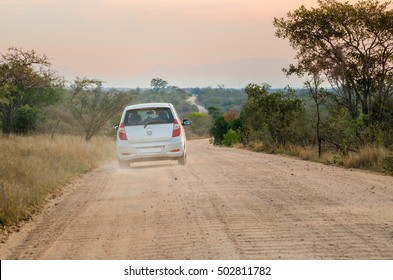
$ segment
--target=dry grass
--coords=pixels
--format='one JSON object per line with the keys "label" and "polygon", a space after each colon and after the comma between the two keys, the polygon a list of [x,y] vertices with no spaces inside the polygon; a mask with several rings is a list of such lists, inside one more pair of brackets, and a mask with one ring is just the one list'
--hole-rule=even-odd
{"label": "dry grass", "polygon": [[52,141],[48,135],[23,137],[15,136],[0,139],[0,224],[5,225],[14,224],[30,216],[32,211],[44,201],[48,194],[54,191],[60,186],[72,178],[90,170],[96,167],[105,160],[114,157],[114,143],[112,139],[103,137],[94,139],[89,143],[76,136],[59,136]]}
{"label": "dry grass", "polygon": [[383,171],[383,162],[385,158],[389,156],[390,153],[388,149],[381,147],[366,146],[359,149],[359,152],[352,152],[345,156],[339,153],[331,151],[325,151],[319,158],[315,147],[307,147],[289,146],[284,149],[283,153],[285,153],[302,159],[307,160],[329,164],[334,164],[350,168],[355,168],[372,170],[377,171]]}
{"label": "dry grass", "polygon": [[282,148],[283,149],[283,153],[289,154],[289,155],[297,157],[306,160],[317,161],[321,160],[318,157],[318,153],[316,149],[317,148],[308,147],[304,147],[292,145]]}
{"label": "dry grass", "polygon": [[380,170],[383,163],[383,159],[389,156],[390,152],[386,148],[378,147],[367,146],[360,149],[358,153],[352,153],[342,159],[342,165],[346,167],[357,168],[371,169],[376,170]]}
{"label": "dry grass", "polygon": [[322,153],[321,157],[318,157],[317,147],[304,147],[292,145],[281,147],[274,147],[259,143],[254,145],[250,148],[255,151],[279,154],[284,154],[296,157],[301,159],[328,164],[333,164],[351,168],[366,169],[393,174],[393,156],[390,150],[383,147],[366,146],[361,148],[358,153],[352,152],[346,156],[334,151],[326,151]]}

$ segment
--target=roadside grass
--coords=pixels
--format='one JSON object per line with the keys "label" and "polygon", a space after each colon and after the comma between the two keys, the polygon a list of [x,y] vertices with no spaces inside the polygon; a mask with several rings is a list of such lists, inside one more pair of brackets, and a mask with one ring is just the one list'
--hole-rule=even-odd
{"label": "roadside grass", "polygon": [[365,146],[360,149],[358,153],[351,153],[347,156],[342,158],[342,165],[346,167],[354,168],[369,169],[379,171],[383,169],[383,164],[384,159],[390,155],[390,153],[386,148],[380,147]]}
{"label": "roadside grass", "polygon": [[31,215],[45,200],[49,194],[57,190],[62,184],[79,175],[97,167],[106,160],[110,158],[114,158],[114,143],[112,139],[108,137],[98,137],[94,138],[88,143],[78,136],[59,136],[52,139],[46,135],[38,135],[25,137],[15,136],[0,139],[0,224],[3,228],[7,226],[14,225],[23,220],[28,219]]}
{"label": "roadside grass", "polygon": [[280,147],[276,147],[269,145],[265,145],[262,143],[258,143],[251,146],[251,150],[261,152],[276,154],[284,154],[306,160],[327,164],[331,164],[341,166],[348,168],[353,168],[370,170],[383,173],[387,173],[393,175],[393,153],[388,149],[383,147],[369,146],[361,147],[358,152],[351,152],[346,155],[332,150],[324,151],[320,157],[318,156],[317,147],[304,147],[291,145]]}

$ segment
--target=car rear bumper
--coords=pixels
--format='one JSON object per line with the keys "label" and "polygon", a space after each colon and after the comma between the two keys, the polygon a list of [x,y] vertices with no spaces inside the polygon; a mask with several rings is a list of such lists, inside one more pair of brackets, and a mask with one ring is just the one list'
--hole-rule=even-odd
{"label": "car rear bumper", "polygon": [[127,141],[117,140],[117,149],[118,159],[122,161],[129,161],[133,162],[140,161],[159,160],[172,159],[176,159],[182,157],[184,152],[184,145],[185,143],[181,141],[181,137],[175,137],[170,141],[160,142],[138,143],[130,143]]}

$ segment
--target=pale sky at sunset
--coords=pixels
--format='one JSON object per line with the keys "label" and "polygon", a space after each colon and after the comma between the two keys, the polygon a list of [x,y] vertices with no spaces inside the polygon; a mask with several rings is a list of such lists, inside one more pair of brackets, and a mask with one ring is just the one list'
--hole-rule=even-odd
{"label": "pale sky at sunset", "polygon": [[5,53],[8,47],[13,46],[27,50],[34,50],[51,58],[52,68],[68,80],[73,80],[76,76],[101,79],[110,87],[149,87],[151,79],[157,77],[163,78],[171,85],[182,87],[205,86],[245,87],[249,83],[268,83],[273,87],[283,87],[287,85],[294,87],[302,86],[302,82],[296,78],[289,79],[282,73],[281,69],[288,66],[294,55],[287,40],[276,38],[274,34],[275,30],[272,23],[274,17],[282,17],[303,4],[307,7],[317,7],[317,0],[164,0],[0,0],[0,52]]}

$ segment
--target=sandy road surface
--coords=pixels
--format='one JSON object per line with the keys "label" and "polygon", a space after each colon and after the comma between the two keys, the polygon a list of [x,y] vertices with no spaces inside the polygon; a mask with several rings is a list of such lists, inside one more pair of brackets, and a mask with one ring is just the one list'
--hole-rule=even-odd
{"label": "sandy road surface", "polygon": [[187,103],[188,102],[193,105],[196,105],[198,107],[199,113],[203,113],[206,114],[208,113],[208,110],[203,106],[197,104],[196,101],[197,97],[195,96],[191,96],[191,97],[187,99]]}
{"label": "sandy road surface", "polygon": [[359,171],[354,171],[297,160],[286,157],[253,153],[248,151],[213,147],[205,140],[188,141],[189,160],[187,166],[178,166],[176,162],[140,163],[126,170],[119,170],[115,161],[89,173],[65,187],[63,195],[51,201],[44,211],[17,233],[11,235],[6,243],[0,245],[0,259],[7,259],[393,259],[393,178]]}

